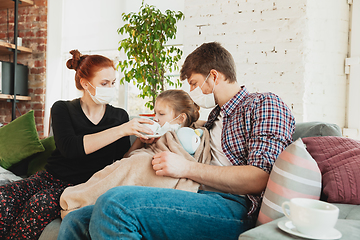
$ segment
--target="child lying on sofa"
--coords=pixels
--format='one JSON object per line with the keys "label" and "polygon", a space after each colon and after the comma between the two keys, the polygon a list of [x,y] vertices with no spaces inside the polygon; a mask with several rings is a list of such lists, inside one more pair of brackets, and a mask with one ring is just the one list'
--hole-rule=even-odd
{"label": "child lying on sofa", "polygon": [[[206,163],[210,162],[210,155],[209,134],[206,128],[201,128],[203,134],[200,144],[197,148],[193,156],[183,148],[175,131],[180,127],[194,126],[199,117],[199,107],[192,100],[186,92],[181,90],[170,90],[162,92],[157,98],[155,105],[155,115],[154,119],[162,128],[158,131],[153,131],[162,135],[160,138],[147,140],[137,138],[124,159],[115,162],[96,173],[86,182],[78,185],[66,188],[62,194],[60,200],[60,204],[62,209],[61,216],[63,218],[70,212],[79,208],[90,205],[95,204],[97,198],[111,188],[123,185],[131,185],[170,188],[196,192],[200,185],[192,180],[186,179],[178,179],[170,177],[161,176],[157,176],[152,164],[152,158],[157,152],[168,151],[173,152],[183,156],[190,161],[196,161]],[[169,131],[165,133],[164,128],[174,131]]]}

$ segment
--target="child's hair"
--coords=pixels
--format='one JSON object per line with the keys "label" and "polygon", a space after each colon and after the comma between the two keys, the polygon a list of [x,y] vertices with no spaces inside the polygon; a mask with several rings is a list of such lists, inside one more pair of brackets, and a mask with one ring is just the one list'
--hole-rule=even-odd
{"label": "child's hair", "polygon": [[191,77],[191,75],[195,73],[202,74],[205,78],[213,68],[215,70],[225,75],[227,81],[231,83],[236,81],[236,69],[234,60],[231,54],[223,47],[217,42],[212,42],[208,43],[204,43],[187,56],[183,65],[180,71],[180,79],[185,80]]}
{"label": "child's hair", "polygon": [[189,95],[189,94],[182,90],[178,89],[174,89],[170,90],[167,90],[159,94],[156,99],[157,101],[159,100],[164,101],[175,111],[176,115],[178,115],[182,113],[185,113],[187,117],[185,122],[184,123],[184,127],[189,127],[192,123],[197,121],[199,117],[199,111],[200,107],[195,103],[193,101]]}
{"label": "child's hair", "polygon": [[69,52],[73,55],[72,58],[67,61],[66,66],[70,69],[74,69],[76,72],[75,76],[76,88],[79,90],[83,90],[83,88],[80,83],[80,79],[83,78],[89,80],[90,80],[94,77],[95,73],[99,71],[103,68],[111,67],[115,70],[114,62],[108,58],[100,55],[81,55],[81,53],[77,50],[73,50]]}

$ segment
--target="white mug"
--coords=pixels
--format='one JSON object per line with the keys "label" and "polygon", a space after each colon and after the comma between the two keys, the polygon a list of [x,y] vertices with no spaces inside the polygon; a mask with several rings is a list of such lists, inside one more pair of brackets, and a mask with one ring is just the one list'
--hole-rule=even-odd
{"label": "white mug", "polygon": [[[155,134],[161,127],[157,122],[153,121],[154,124],[151,124],[143,123],[143,125],[149,128],[153,131],[153,134]],[[147,135],[149,134],[145,134],[143,135]]]}
{"label": "white mug", "polygon": [[[329,230],[333,229],[337,221],[339,213],[339,209],[335,205],[325,202],[317,200],[304,198],[294,198],[289,201],[285,201],[282,205],[283,213],[284,211],[285,216],[291,220],[293,224],[299,232],[313,237],[320,237],[327,233]],[[290,215],[287,211],[286,206],[288,206],[290,210]]]}

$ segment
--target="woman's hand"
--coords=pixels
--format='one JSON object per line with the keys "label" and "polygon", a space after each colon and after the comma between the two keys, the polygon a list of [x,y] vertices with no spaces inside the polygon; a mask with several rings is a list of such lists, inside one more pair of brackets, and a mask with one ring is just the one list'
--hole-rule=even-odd
{"label": "woman's hand", "polygon": [[151,120],[144,118],[135,118],[130,121],[126,123],[119,126],[120,131],[122,136],[126,136],[135,135],[136,137],[148,140],[150,138],[143,134],[147,134],[151,135],[154,134],[152,130],[144,125],[145,123],[148,124],[153,124],[155,123]]}
{"label": "woman's hand", "polygon": [[[145,134],[153,135],[153,131],[149,128],[144,125],[144,123],[149,124],[153,124],[153,121],[143,118],[135,118],[128,122],[118,126],[106,129],[106,130],[92,134],[85,135],[83,139],[84,149],[85,153],[88,154],[92,153],[112,143],[120,138],[127,136],[134,135],[140,138],[149,139]],[[135,145],[132,149],[131,147],[130,150],[136,149]]]}
{"label": "woman's hand", "polygon": [[167,176],[177,178],[182,178],[186,177],[187,171],[188,171],[190,167],[192,162],[187,160],[179,155],[172,153],[168,151],[163,151],[165,152],[158,153],[153,156],[153,158],[152,162],[153,168],[156,172],[156,175],[163,176]]}

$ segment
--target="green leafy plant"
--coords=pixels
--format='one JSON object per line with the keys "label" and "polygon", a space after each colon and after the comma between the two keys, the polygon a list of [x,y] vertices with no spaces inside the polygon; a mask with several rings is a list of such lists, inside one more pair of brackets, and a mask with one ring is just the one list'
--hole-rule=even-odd
{"label": "green leafy plant", "polygon": [[166,85],[178,87],[182,85],[179,79],[174,82],[171,81],[172,73],[179,69],[177,62],[181,59],[182,54],[182,50],[175,46],[166,45],[167,41],[176,37],[177,28],[176,23],[185,18],[181,11],[176,12],[167,9],[164,14],[154,6],[146,4],[143,1],[138,13],[134,13],[122,14],[122,18],[125,23],[122,27],[118,29],[118,34],[122,34],[126,33],[130,36],[120,41],[118,50],[125,52],[127,59],[118,63],[118,68],[125,75],[120,80],[121,85],[127,82],[132,82],[140,91],[139,97],[143,98],[148,97],[151,99],[144,105],[151,110],[154,108],[155,100],[158,94],[165,90]]}

